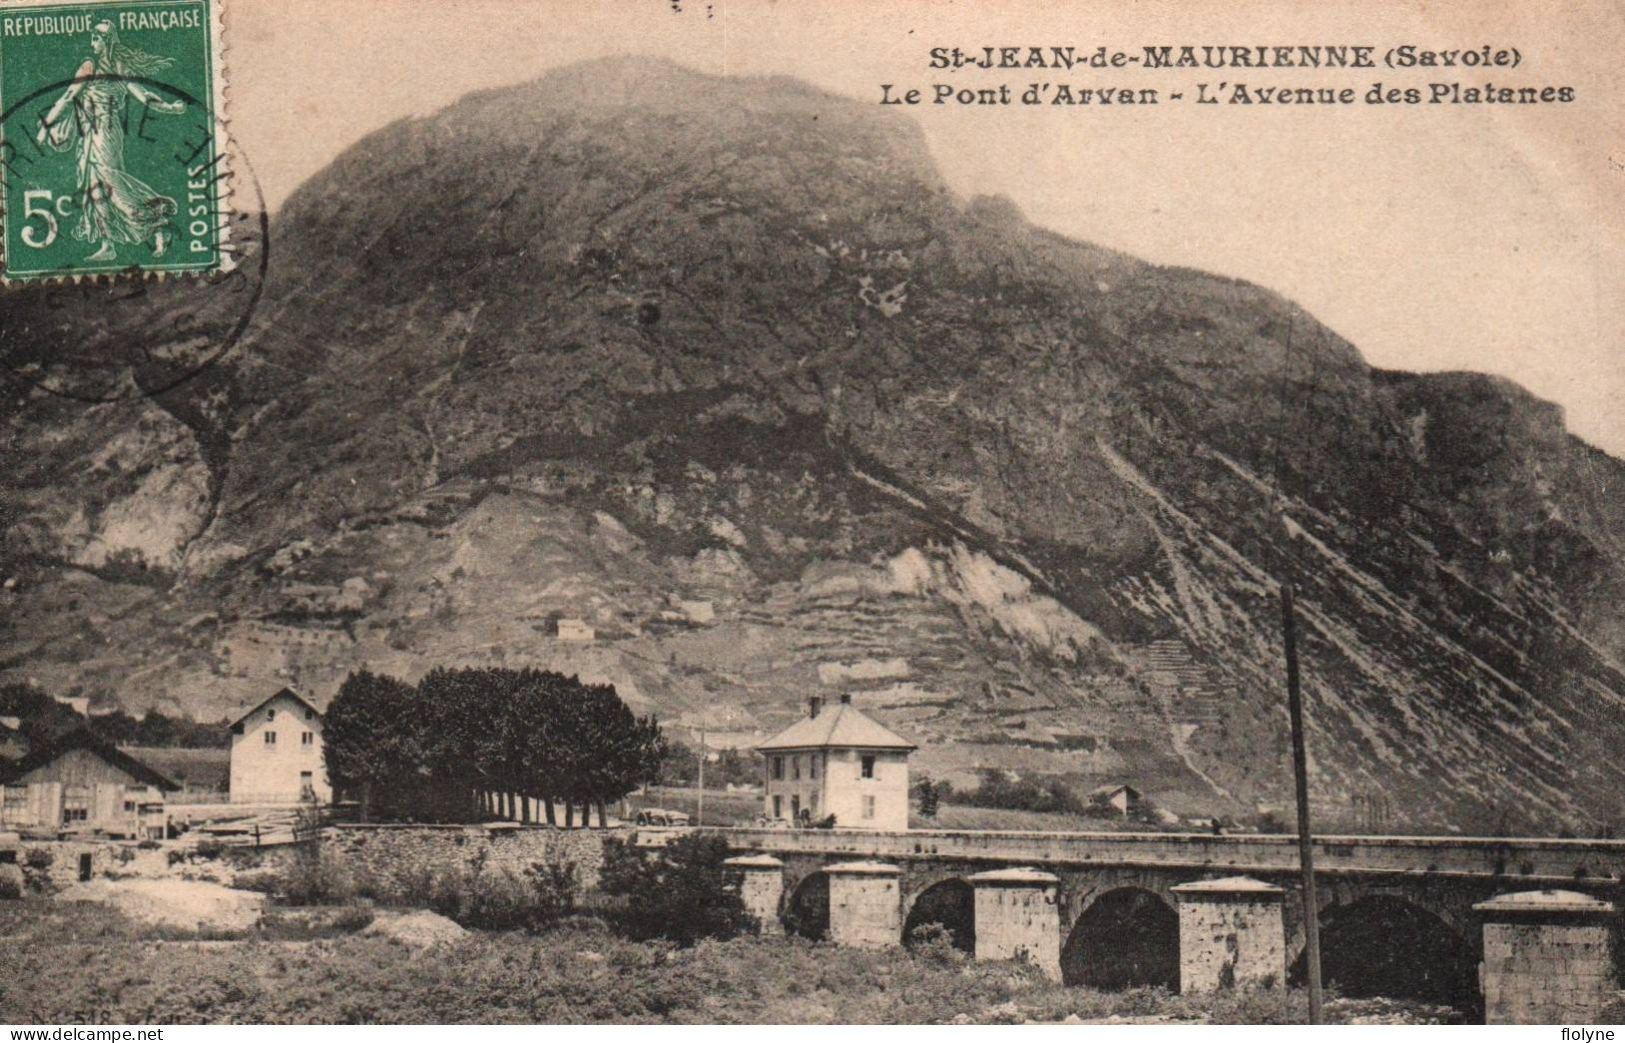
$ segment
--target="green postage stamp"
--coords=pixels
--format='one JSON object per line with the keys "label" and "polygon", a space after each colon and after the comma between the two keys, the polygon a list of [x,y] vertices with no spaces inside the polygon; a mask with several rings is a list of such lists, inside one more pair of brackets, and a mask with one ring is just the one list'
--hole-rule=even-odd
{"label": "green postage stamp", "polygon": [[8,282],[125,273],[207,273],[230,268],[227,213],[229,190],[222,103],[221,0],[87,0],[77,3],[0,0],[0,178],[4,178],[2,278]]}

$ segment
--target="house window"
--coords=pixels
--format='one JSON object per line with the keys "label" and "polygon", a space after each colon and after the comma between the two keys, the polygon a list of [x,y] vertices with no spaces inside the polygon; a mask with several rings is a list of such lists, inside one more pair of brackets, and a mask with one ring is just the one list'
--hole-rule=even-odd
{"label": "house window", "polygon": [[778,818],[782,817],[782,796],[776,795],[772,797],[773,817]]}
{"label": "house window", "polygon": [[314,795],[313,778],[313,773],[309,771],[303,771],[300,774],[301,795],[308,797]]}
{"label": "house window", "polygon": [[815,754],[809,758],[809,778],[816,780],[818,777],[818,765],[819,755]]}
{"label": "house window", "polygon": [[267,731],[263,733],[264,735],[264,743],[267,745],[275,745],[276,741],[276,733],[273,731]]}
{"label": "house window", "polygon": [[860,778],[865,779],[873,779],[875,776],[875,755],[863,755],[860,760]]}
{"label": "house window", "polygon": [[862,818],[866,820],[871,820],[875,818],[876,800],[875,795],[864,795],[862,799]]}
{"label": "house window", "polygon": [[266,713],[266,720],[269,721],[274,720],[276,711],[273,709],[268,709]]}
{"label": "house window", "polygon": [[801,776],[801,758],[797,756],[792,758],[792,780],[799,780]]}
{"label": "house window", "polygon": [[88,821],[88,811],[91,801],[91,795],[88,787],[76,784],[64,786],[62,798],[62,823],[67,823]]}
{"label": "house window", "polygon": [[783,780],[783,758],[780,756],[775,756],[771,758],[771,775],[774,780]]}
{"label": "house window", "polygon": [[307,747],[312,746],[314,738],[313,733],[308,731],[304,731],[301,736],[301,745]]}
{"label": "house window", "polygon": [[124,803],[124,811],[127,813],[134,813],[136,810],[136,802],[132,800],[126,800]]}
{"label": "house window", "polygon": [[310,721],[315,719],[316,713],[313,709],[307,708],[305,710],[305,720]]}

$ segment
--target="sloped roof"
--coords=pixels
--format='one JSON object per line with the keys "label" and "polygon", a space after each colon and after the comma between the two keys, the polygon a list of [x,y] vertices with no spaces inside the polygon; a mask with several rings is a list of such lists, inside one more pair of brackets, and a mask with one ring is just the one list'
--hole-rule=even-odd
{"label": "sloped roof", "polygon": [[261,701],[242,713],[230,723],[231,728],[238,725],[268,704],[283,696],[289,697],[319,715],[323,715],[324,711],[312,701],[289,687],[284,687]]}
{"label": "sloped roof", "polygon": [[760,751],[834,747],[851,748],[915,750],[916,746],[845,702],[824,709],[815,717],[803,717],[755,748]]}
{"label": "sloped roof", "polygon": [[0,781],[10,782],[48,764],[63,754],[76,750],[85,750],[143,783],[168,791],[180,790],[179,785],[141,761],[121,751],[84,728],[78,728],[37,746],[13,764],[0,766]]}

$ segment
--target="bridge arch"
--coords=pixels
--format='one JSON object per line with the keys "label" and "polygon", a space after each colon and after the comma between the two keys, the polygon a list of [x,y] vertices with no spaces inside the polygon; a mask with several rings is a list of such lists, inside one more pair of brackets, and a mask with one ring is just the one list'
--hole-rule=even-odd
{"label": "bridge arch", "polygon": [[1115,990],[1144,985],[1159,985],[1175,990],[1178,986],[1179,950],[1178,914],[1163,897],[1151,890],[1136,886],[1122,886],[1101,891],[1081,910],[1060,953],[1063,983]]}
{"label": "bridge arch", "polygon": [[[1444,1004],[1470,1013],[1480,1005],[1478,970],[1481,953],[1472,931],[1461,932],[1449,916],[1407,896],[1381,891],[1323,907],[1320,917],[1323,982],[1349,997],[1379,996]],[[1289,983],[1302,984],[1306,975],[1306,954],[1300,950],[1289,971]]]}
{"label": "bridge arch", "polygon": [[797,882],[785,902],[783,916],[784,926],[789,933],[815,940],[821,940],[827,937],[830,923],[829,875],[820,870],[808,873]]}
{"label": "bridge arch", "polygon": [[954,947],[968,953],[975,953],[975,899],[973,886],[963,879],[953,876],[936,882],[918,892],[909,905],[903,926],[903,943],[911,947],[915,941],[915,931],[930,924],[940,924],[947,932]]}

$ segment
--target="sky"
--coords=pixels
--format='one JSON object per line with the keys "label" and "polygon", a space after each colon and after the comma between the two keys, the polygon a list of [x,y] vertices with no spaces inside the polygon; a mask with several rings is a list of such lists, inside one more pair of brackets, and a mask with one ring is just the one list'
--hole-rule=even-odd
{"label": "sky", "polygon": [[[925,0],[234,0],[227,7],[229,121],[273,208],[351,143],[397,118],[430,114],[470,91],[530,80],[566,63],[619,54],[656,54],[705,72],[728,75],[786,74],[879,106],[882,85],[979,87],[1045,82],[1193,91],[1197,82],[1295,86],[1411,86],[1437,82],[1573,86],[1574,101],[1549,105],[1265,107],[1173,103],[1135,108],[920,105],[912,109],[949,184],[962,195],[1005,194],[1035,223],[1159,263],[1184,265],[1254,282],[1285,294],[1358,347],[1373,366],[1418,371],[1475,370],[1499,374],[1564,407],[1571,431],[1625,458],[1625,69],[1613,48],[1625,35],[1625,6],[1521,2],[1290,2],[1175,0],[949,2]],[[1146,45],[1333,44],[1519,49],[1517,69],[1203,70],[944,71],[927,67],[930,48],[1035,45],[1141,52]]]}

